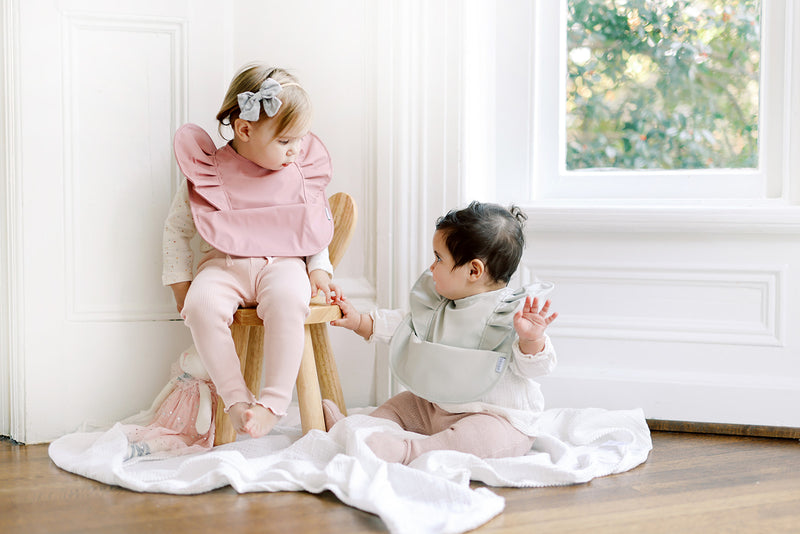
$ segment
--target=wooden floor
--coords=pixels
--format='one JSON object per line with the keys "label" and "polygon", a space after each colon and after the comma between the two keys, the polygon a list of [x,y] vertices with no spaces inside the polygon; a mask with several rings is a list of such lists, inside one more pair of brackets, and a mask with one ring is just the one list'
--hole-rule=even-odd
{"label": "wooden floor", "polygon": [[[654,449],[646,463],[627,473],[593,480],[587,484],[564,487],[528,489],[492,488],[507,499],[505,512],[474,532],[487,533],[693,533],[741,532],[750,534],[800,532],[800,444],[799,440],[653,432]],[[230,532],[347,534],[385,532],[385,526],[376,516],[345,506],[332,494],[280,493],[237,494],[229,487],[198,496],[178,496],[159,494],[140,494],[94,482],[60,470],[48,458],[46,445],[21,446],[4,439],[0,443],[0,533],[225,533]]]}

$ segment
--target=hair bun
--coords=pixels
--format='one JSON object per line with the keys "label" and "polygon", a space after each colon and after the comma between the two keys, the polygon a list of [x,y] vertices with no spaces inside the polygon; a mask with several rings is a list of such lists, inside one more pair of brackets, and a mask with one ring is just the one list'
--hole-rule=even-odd
{"label": "hair bun", "polygon": [[528,217],[521,208],[515,205],[511,205],[508,210],[521,226],[524,226],[525,221],[527,221]]}

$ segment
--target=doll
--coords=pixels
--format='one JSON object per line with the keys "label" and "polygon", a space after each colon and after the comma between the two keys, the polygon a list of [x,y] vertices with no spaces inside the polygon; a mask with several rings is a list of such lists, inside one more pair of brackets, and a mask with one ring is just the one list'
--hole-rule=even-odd
{"label": "doll", "polygon": [[127,459],[163,452],[178,454],[201,451],[212,447],[214,442],[214,422],[217,400],[216,391],[193,345],[182,353],[173,367],[173,376],[156,398],[149,410],[123,421],[123,429],[129,440]]}

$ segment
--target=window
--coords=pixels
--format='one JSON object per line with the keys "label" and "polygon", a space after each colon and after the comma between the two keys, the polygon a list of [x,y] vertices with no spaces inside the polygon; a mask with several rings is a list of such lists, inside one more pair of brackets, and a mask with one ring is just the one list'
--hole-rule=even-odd
{"label": "window", "polygon": [[[495,52],[492,62],[477,65],[477,72],[495,71],[495,83],[489,90],[494,106],[494,120],[481,139],[494,147],[494,164],[487,187],[479,175],[467,176],[467,195],[509,202],[596,199],[645,202],[700,201],[765,201],[786,199],[789,122],[785,113],[792,96],[790,35],[798,10],[787,0],[568,0],[533,2],[506,0],[497,3],[492,15],[495,31],[485,41]],[[467,139],[477,124],[470,124],[471,110],[481,106],[465,101]],[[477,75],[467,82],[472,88],[480,83]]]}
{"label": "window", "polygon": [[666,170],[723,168],[752,169],[758,168],[758,125],[761,11],[760,0],[568,0],[566,18],[566,88],[564,117],[566,136],[565,166],[566,170]]}

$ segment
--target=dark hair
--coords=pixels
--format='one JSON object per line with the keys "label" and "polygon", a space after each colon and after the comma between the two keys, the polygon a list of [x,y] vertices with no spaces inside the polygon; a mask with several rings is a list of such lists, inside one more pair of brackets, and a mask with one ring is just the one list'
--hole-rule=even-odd
{"label": "dark hair", "polygon": [[454,267],[459,267],[475,259],[480,259],[486,266],[488,272],[494,281],[508,283],[519,265],[525,245],[523,227],[527,217],[519,207],[511,205],[508,209],[496,204],[473,201],[464,209],[450,211],[436,221],[436,230],[441,231],[447,247],[455,262]]}

